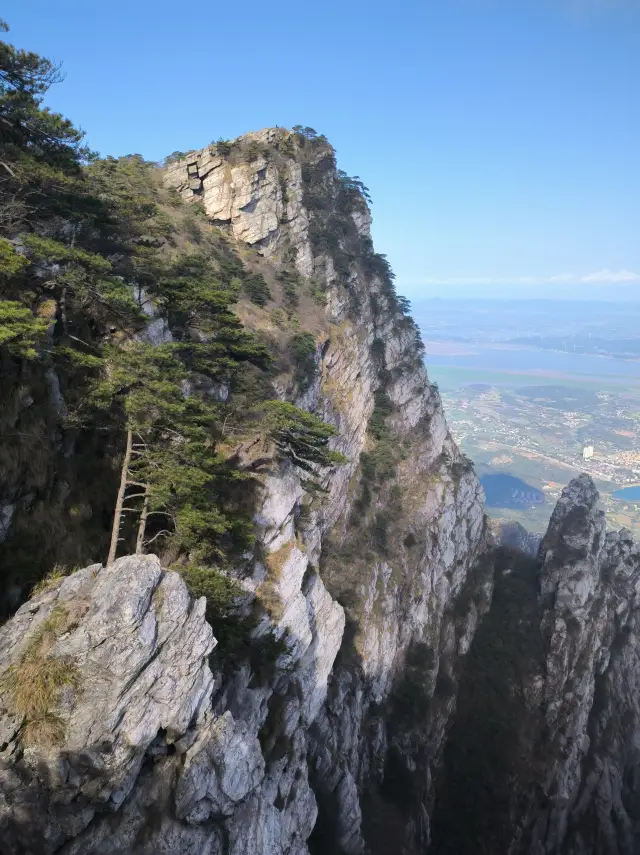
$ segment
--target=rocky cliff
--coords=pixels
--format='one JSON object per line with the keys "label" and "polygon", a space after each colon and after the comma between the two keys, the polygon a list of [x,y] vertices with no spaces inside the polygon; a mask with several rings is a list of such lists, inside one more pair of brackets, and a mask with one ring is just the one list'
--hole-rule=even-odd
{"label": "rocky cliff", "polygon": [[[365,668],[346,649],[343,615],[313,577],[303,588],[313,633],[303,655],[286,654],[266,682],[246,671],[230,676],[212,670],[209,656],[217,643],[205,618],[205,600],[192,601],[179,574],[163,570],[156,556],[124,557],[108,568],[96,564],[54,583],[29,601],[0,632],[0,655],[3,666],[0,724],[0,826],[3,851],[45,853],[217,853],[350,852],[434,852],[551,853],[633,855],[639,846],[639,697],[637,632],[640,553],[624,531],[606,534],[597,492],[587,475],[569,484],[557,506],[537,560],[506,547],[495,551],[495,598],[458,665],[448,653],[455,678],[447,688],[457,703],[447,734],[430,708],[438,705],[438,688],[428,696],[427,650],[414,643],[405,650],[401,673],[381,701],[369,700]],[[418,847],[416,825],[432,832]],[[456,609],[464,620],[468,601]]]}
{"label": "rocky cliff", "polygon": [[[272,586],[281,603],[279,625],[288,630],[293,647],[290,675],[277,686],[277,704],[270,685],[248,692],[250,673],[236,675],[223,692],[226,702],[257,730],[264,728],[277,755],[284,740],[293,749],[280,774],[306,777],[308,769],[321,814],[315,832],[317,851],[362,852],[364,792],[376,793],[383,784],[388,755],[403,774],[420,778],[415,804],[398,812],[399,833],[411,845],[428,840],[429,771],[439,752],[453,697],[447,692],[426,712],[440,677],[440,688],[454,684],[457,661],[469,645],[478,615],[489,601],[490,575],[470,572],[486,544],[479,484],[448,433],[437,391],[428,382],[414,325],[394,296],[385,259],[374,254],[369,233],[370,213],[363,194],[336,167],[333,151],[324,139],[296,137],[276,128],[238,140],[227,156],[198,151],[169,168],[166,180],[187,199],[202,206],[214,224],[247,243],[277,267],[291,261],[298,276],[321,290],[323,309],[316,326],[316,370],[307,390],[293,399],[337,426],[336,446],[349,461],[326,480],[324,501],[311,501],[301,523],[298,510],[305,491],[299,474],[290,468],[269,473],[258,518],[267,555],[265,565],[254,570],[255,585],[269,577],[270,556],[276,556],[279,577]],[[388,724],[388,697],[412,646],[424,653],[420,672],[425,711],[395,731]],[[453,615],[463,595],[466,605]],[[252,324],[271,323],[254,317]],[[300,319],[309,328],[311,316]]]}
{"label": "rocky cliff", "polygon": [[[233,248],[253,275],[240,289],[236,311],[246,327],[278,354],[268,379],[273,394],[332,425],[336,465],[312,469],[294,454],[278,455],[264,436],[239,439],[231,457],[250,476],[254,543],[224,569],[235,585],[237,609],[220,629],[229,634],[251,614],[248,648],[221,658],[205,614],[205,600],[191,598],[180,576],[154,555],[121,558],[107,569],[97,564],[46,584],[0,629],[0,830],[8,853],[183,853],[275,855],[452,852],[632,852],[637,819],[635,634],[637,553],[625,533],[606,535],[595,489],[585,477],[571,484],[558,505],[538,559],[493,544],[484,516],[480,483],[448,433],[439,396],[427,377],[420,340],[406,304],[395,292],[389,265],[372,247],[366,187],[338,170],[331,145],[309,129],[270,129],[175,158],[161,176],[167,190],[188,206],[216,241]],[[155,346],[154,323],[163,342],[174,333],[158,298],[141,334]],[[209,378],[207,393],[222,403],[234,399],[234,388]]]}
{"label": "rocky cliff", "polygon": [[495,595],[490,611],[475,638],[460,689],[458,708],[446,752],[444,781],[438,796],[436,852],[472,852],[480,839],[490,852],[631,855],[640,850],[638,659],[640,553],[627,531],[606,533],[604,512],[592,480],[584,474],[570,483],[557,504],[536,559],[505,549],[497,560]]}
{"label": "rocky cliff", "polygon": [[[86,852],[161,851],[288,853],[389,851],[380,837],[380,817],[387,815],[395,846],[418,852],[428,843],[433,770],[440,757],[461,663],[490,597],[492,579],[480,484],[448,433],[437,390],[428,382],[417,329],[394,290],[387,260],[373,251],[369,230],[371,218],[361,183],[337,171],[334,152],[323,137],[274,128],[186,156],[169,166],[163,179],[242,251],[269,286],[269,304],[240,300],[237,313],[256,334],[289,340],[302,331],[313,344],[301,371],[280,361],[273,383],[279,395],[335,426],[334,448],[345,457],[313,484],[306,469],[272,456],[256,465],[258,490],[254,514],[256,548],[235,573],[249,603],[254,600],[262,615],[255,637],[272,630],[284,646],[268,674],[248,659],[211,673],[204,659],[213,644],[200,605],[190,605],[176,576],[162,571],[154,558],[127,559],[106,570],[90,567],[26,604],[4,630],[4,754],[6,763],[4,827],[14,851]],[[47,706],[29,738],[30,713],[19,706],[18,673],[35,658],[35,666],[66,662],[55,714]],[[58,738],[58,747],[43,753],[38,734],[50,728]]]}

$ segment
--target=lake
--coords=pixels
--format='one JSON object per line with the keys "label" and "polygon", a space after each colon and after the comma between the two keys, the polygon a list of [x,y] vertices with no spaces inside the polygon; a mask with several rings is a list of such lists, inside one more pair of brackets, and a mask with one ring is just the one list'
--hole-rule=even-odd
{"label": "lake", "polygon": [[612,496],[617,499],[632,501],[640,501],[640,486],[634,486],[630,487],[624,488],[612,492]]}
{"label": "lake", "polygon": [[472,344],[473,353],[445,355],[426,353],[425,360],[428,367],[463,367],[513,372],[569,375],[580,376],[611,376],[640,381],[640,361],[634,362],[588,354],[568,353],[537,349],[521,349],[495,348]]}
{"label": "lake", "polygon": [[485,493],[487,507],[516,509],[544,503],[545,497],[543,492],[514,476],[503,473],[481,476],[480,481]]}

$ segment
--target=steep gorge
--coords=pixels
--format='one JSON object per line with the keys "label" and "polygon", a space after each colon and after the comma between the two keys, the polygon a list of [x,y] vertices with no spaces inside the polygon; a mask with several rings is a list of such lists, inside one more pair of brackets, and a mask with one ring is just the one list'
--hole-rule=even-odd
{"label": "steep gorge", "polygon": [[[336,430],[329,442],[341,462],[310,471],[255,429],[255,438],[242,435],[230,459],[251,473],[253,543],[224,568],[243,592],[239,618],[255,615],[252,640],[274,639],[272,657],[217,657],[203,599],[192,601],[179,574],[181,556],[166,554],[123,557],[107,569],[96,563],[44,585],[0,630],[0,833],[9,853],[169,853],[274,855],[449,852],[631,854],[638,851],[638,715],[640,672],[636,659],[638,551],[625,533],[606,535],[595,489],[586,477],[572,483],[558,505],[537,560],[496,546],[488,530],[479,481],[448,432],[437,389],[429,381],[415,324],[395,292],[388,264],[371,246],[369,207],[361,184],[339,172],[329,143],[309,130],[269,129],[177,158],[152,175],[196,217],[195,233],[233,255],[242,283],[234,309],[246,328],[278,354],[268,382],[275,396],[315,415]],[[16,707],[15,681],[22,667],[35,661],[68,663],[67,679],[48,717],[62,735],[53,746],[28,738],[27,721]],[[51,444],[36,506],[44,513],[57,490],[64,492],[66,466],[81,483],[77,446],[66,429],[43,431]],[[154,345],[177,335],[160,299],[148,298],[143,335]],[[26,401],[13,423],[50,412],[37,401],[45,380],[27,365],[20,388]],[[81,459],[104,473],[114,493],[117,450],[88,444]],[[101,502],[73,517],[75,540],[104,517]],[[210,395],[224,402],[249,393],[209,377]],[[4,600],[16,604],[28,593],[9,572]],[[4,506],[22,507],[25,520],[37,507],[14,492]],[[106,527],[99,537],[85,536],[87,552],[103,549]],[[14,472],[8,489],[16,491],[24,479]]]}

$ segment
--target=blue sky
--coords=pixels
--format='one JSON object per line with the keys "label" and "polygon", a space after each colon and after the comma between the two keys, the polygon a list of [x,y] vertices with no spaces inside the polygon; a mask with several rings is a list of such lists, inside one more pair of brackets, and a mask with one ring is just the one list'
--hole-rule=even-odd
{"label": "blue sky", "polygon": [[270,125],[309,125],[326,134],[336,148],[341,168],[361,176],[372,192],[376,248],[388,255],[397,274],[399,290],[414,298],[436,294],[553,293],[583,295],[615,283],[619,293],[640,294],[640,5],[637,0],[424,0],[420,2],[364,0],[199,4],[138,0],[89,3],[76,0],[14,0],[4,11],[12,42],[62,61],[67,79],[50,92],[49,103],[87,130],[89,143],[103,154],[140,153],[150,160]]}

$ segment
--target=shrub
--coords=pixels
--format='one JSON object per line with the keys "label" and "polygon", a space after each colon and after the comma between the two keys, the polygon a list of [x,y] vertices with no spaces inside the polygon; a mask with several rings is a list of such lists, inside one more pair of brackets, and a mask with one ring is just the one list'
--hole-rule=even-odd
{"label": "shrub", "polygon": [[287,271],[283,271],[277,276],[280,282],[283,290],[283,303],[290,314],[299,304],[299,283],[296,275]]}
{"label": "shrub", "polygon": [[206,617],[212,628],[218,643],[213,652],[213,657],[224,670],[235,669],[240,662],[249,661],[255,672],[266,677],[280,655],[287,650],[286,639],[276,637],[272,630],[256,637],[255,633],[259,620],[253,611],[247,614],[243,610],[246,606],[247,594],[236,581],[217,568],[191,565],[173,567],[182,577],[191,595],[195,598],[205,596],[207,601]]}
{"label": "shrub", "polygon": [[368,430],[376,439],[380,440],[386,432],[386,427],[385,423],[388,416],[392,413],[394,408],[390,398],[386,392],[378,389],[375,393],[375,403],[373,411],[369,421]]}
{"label": "shrub", "polygon": [[222,157],[228,157],[232,151],[233,145],[231,141],[221,138],[219,138],[215,143],[215,149],[217,154]]}
{"label": "shrub", "polygon": [[256,160],[263,153],[263,149],[257,141],[253,140],[248,143],[246,147],[245,154],[249,161]]}
{"label": "shrub", "polygon": [[309,282],[309,290],[310,294],[316,303],[322,306],[326,304],[326,284],[320,279],[311,279]]}
{"label": "shrub", "polygon": [[311,508],[310,504],[299,504],[297,508],[296,521],[297,527],[301,527],[305,525],[310,519],[311,515]]}
{"label": "shrub", "polygon": [[177,150],[164,158],[163,164],[165,167],[185,158],[187,153]]}
{"label": "shrub", "polygon": [[243,287],[245,292],[251,301],[260,307],[264,307],[271,298],[270,288],[264,278],[261,274],[254,274],[244,280]]}
{"label": "shrub", "polygon": [[[373,359],[379,364],[383,364],[384,360],[385,352],[385,344],[383,340],[379,338],[375,338],[372,343],[371,347],[371,351]],[[373,303],[373,297],[372,300]]]}
{"label": "shrub", "polygon": [[286,327],[287,321],[287,316],[283,309],[279,308],[276,308],[270,311],[270,319],[273,324],[277,327]]}
{"label": "shrub", "polygon": [[384,553],[386,552],[388,544],[388,534],[389,520],[388,516],[385,512],[381,511],[377,513],[371,529],[374,545],[378,550]]}
{"label": "shrub", "polygon": [[302,392],[306,391],[314,380],[318,373],[318,369],[316,363],[316,341],[314,335],[308,332],[294,334],[290,342],[289,348],[292,361],[295,367],[295,371],[294,378],[299,388]]}
{"label": "shrub", "polygon": [[377,443],[371,452],[365,452],[361,453],[360,459],[363,481],[375,484],[380,484],[395,477],[396,471],[396,463],[394,457],[394,450],[388,439]]}

